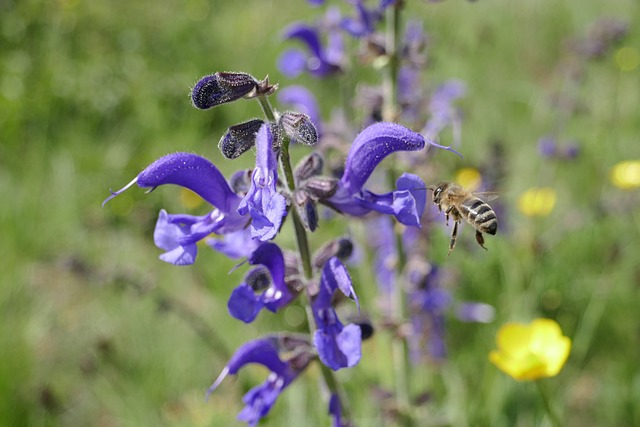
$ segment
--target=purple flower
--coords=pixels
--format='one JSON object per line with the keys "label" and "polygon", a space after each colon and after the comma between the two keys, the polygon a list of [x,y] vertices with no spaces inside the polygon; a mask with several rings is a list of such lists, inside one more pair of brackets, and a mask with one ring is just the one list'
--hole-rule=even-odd
{"label": "purple flower", "polygon": [[[382,18],[381,12],[377,10],[370,10],[366,8],[362,0],[352,0],[351,2],[356,9],[357,17],[355,18],[344,18],[341,23],[341,27],[352,36],[356,38],[360,38],[365,37],[375,32],[375,26]],[[390,3],[389,1],[383,1],[380,5],[382,9],[386,8]]]}
{"label": "purple flower", "polygon": [[389,193],[378,195],[362,188],[378,164],[388,155],[397,151],[416,151],[424,148],[425,140],[421,135],[395,123],[378,122],[363,130],[355,139],[347,157],[344,174],[339,182],[336,193],[331,197],[321,201],[339,212],[355,216],[362,216],[372,211],[395,216],[404,225],[419,226],[421,216],[425,208],[426,200],[425,184],[418,176],[405,173],[396,181],[397,190]]}
{"label": "purple flower", "polygon": [[[441,145],[435,142],[438,138],[439,133],[448,125],[452,125],[456,131],[460,118],[457,109],[451,104],[456,100],[464,95],[466,91],[465,85],[462,81],[454,80],[446,82],[438,87],[432,96],[429,106],[431,116],[421,133],[423,134],[430,145],[453,152],[461,156],[458,152],[447,146]],[[454,140],[456,139],[454,134]]]}
{"label": "purple flower", "polygon": [[244,282],[234,289],[228,302],[229,313],[234,317],[246,323],[252,322],[263,307],[274,312],[287,305],[295,296],[285,282],[285,262],[283,254],[279,247],[273,243],[263,243],[249,256],[249,264],[254,265],[260,265],[267,268],[259,267],[252,270],[247,274]]}
{"label": "purple flower", "polygon": [[[221,383],[228,374],[236,375],[243,366],[253,363],[265,366],[271,373],[263,384],[253,388],[243,396],[243,401],[246,405],[238,415],[237,419],[246,423],[250,426],[256,426],[260,419],[267,415],[284,389],[289,386],[308,365],[313,358],[310,344],[302,338],[283,336],[267,336],[247,343],[240,347],[231,358],[217,379],[207,391],[207,398]],[[295,355],[287,360],[282,360],[279,354],[287,352]]]}
{"label": "purple flower", "polygon": [[306,70],[315,77],[324,77],[340,71],[340,65],[343,55],[343,45],[341,37],[337,32],[331,31],[328,38],[328,43],[326,47],[322,45],[319,33],[317,29],[301,23],[294,23],[285,30],[284,39],[299,39],[308,49],[309,53],[308,55],[301,51],[296,49],[292,49],[287,51],[282,54],[278,62],[278,67],[282,73],[291,78],[295,77]]}
{"label": "purple flower", "polygon": [[389,296],[392,293],[396,283],[397,259],[396,241],[393,226],[393,222],[388,216],[376,216],[367,222],[366,229],[376,230],[376,233],[368,233],[367,238],[371,247],[375,252],[373,263],[374,267],[374,271],[379,287],[383,294],[384,303],[390,303]]}
{"label": "purple flower", "polygon": [[217,208],[205,215],[199,216],[183,214],[172,215],[161,209],[154,233],[154,243],[166,252],[160,256],[162,260],[175,265],[188,265],[194,263],[197,253],[196,243],[212,233],[225,234],[240,230],[247,226],[248,220],[240,215],[236,210],[241,200],[233,191],[219,170],[205,158],[191,153],[175,153],[163,157],[150,165],[126,186],[115,192],[103,202],[103,206],[108,201],[124,191],[135,183],[140,187],[154,189],[163,184],[176,184],[192,191]]}
{"label": "purple flower", "polygon": [[249,190],[238,206],[238,214],[243,215],[250,214],[252,219],[251,224],[252,237],[264,241],[274,238],[280,228],[283,218],[286,214],[286,198],[277,192],[276,186],[278,178],[277,169],[278,165],[276,155],[273,149],[273,139],[270,127],[266,124],[261,126],[256,137],[256,167],[252,175],[252,182]]}
{"label": "purple flower", "polygon": [[338,318],[337,314],[332,305],[332,300],[334,292],[339,289],[342,293],[358,302],[351,280],[346,268],[336,257],[332,257],[325,264],[322,272],[319,291],[312,301],[312,308],[317,328],[314,333],[313,340],[320,359],[325,365],[334,370],[338,370],[345,367],[352,367],[359,362],[361,355],[361,328],[355,324],[343,325]]}
{"label": "purple flower", "polygon": [[241,230],[232,232],[224,235],[222,239],[216,239],[210,238],[206,240],[206,243],[213,249],[224,254],[228,257],[233,259],[248,258],[257,248],[262,242],[251,237],[251,232],[249,228],[246,228]]}
{"label": "purple flower", "polygon": [[412,312],[412,318],[413,334],[411,338],[412,353],[414,360],[418,359],[425,348],[428,355],[436,359],[442,359],[446,357],[446,346],[444,341],[445,325],[445,312],[450,307],[452,300],[451,294],[440,286],[442,277],[439,268],[424,264],[428,271],[416,272],[410,272],[409,279],[413,281],[414,290],[410,297]]}

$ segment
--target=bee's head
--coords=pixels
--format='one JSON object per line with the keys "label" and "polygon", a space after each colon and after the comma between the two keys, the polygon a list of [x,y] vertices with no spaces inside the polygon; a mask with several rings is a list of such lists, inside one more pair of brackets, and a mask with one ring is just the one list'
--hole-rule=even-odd
{"label": "bee's head", "polygon": [[434,186],[429,186],[429,188],[433,193],[433,202],[436,204],[440,204],[442,195],[442,193],[446,188],[449,184],[446,182],[442,182]]}

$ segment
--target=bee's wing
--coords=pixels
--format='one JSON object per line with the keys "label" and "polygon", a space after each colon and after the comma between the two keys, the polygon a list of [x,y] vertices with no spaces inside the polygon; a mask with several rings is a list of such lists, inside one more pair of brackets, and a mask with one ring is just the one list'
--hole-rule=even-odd
{"label": "bee's wing", "polygon": [[477,197],[481,199],[486,202],[494,200],[498,198],[499,197],[499,193],[490,191],[482,191],[480,192],[474,192],[473,194]]}

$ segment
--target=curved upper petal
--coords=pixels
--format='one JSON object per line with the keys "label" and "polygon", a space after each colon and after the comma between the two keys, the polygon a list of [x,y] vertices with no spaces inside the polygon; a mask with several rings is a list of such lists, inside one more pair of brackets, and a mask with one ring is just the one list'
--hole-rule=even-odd
{"label": "curved upper petal", "polygon": [[166,184],[174,184],[187,188],[196,193],[205,200],[225,213],[233,211],[241,199],[234,193],[221,173],[209,160],[195,154],[179,152],[164,156],[150,165],[137,176],[137,185],[144,188],[154,188]]}
{"label": "curved upper petal", "polygon": [[347,157],[344,174],[340,181],[339,186],[345,189],[348,194],[355,194],[361,190],[375,168],[386,156],[397,151],[416,151],[425,147],[425,140],[421,135],[399,124],[386,122],[379,122],[365,128],[355,139]]}

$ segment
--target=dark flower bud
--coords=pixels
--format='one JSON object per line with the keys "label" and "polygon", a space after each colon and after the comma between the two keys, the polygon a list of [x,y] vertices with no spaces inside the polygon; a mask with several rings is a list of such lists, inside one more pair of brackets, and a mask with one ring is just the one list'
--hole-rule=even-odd
{"label": "dark flower bud", "polygon": [[218,147],[224,156],[229,159],[235,159],[255,145],[256,134],[264,122],[259,119],[254,119],[247,122],[242,123],[229,127],[227,131],[219,141]]}
{"label": "dark flower bud", "polygon": [[271,285],[272,281],[271,277],[267,268],[263,267],[258,267],[250,271],[245,278],[245,282],[251,287],[254,292],[261,292],[268,288]]}
{"label": "dark flower bud", "polygon": [[308,115],[295,112],[284,112],[279,119],[279,123],[286,135],[293,140],[299,143],[307,145],[315,145],[318,141],[318,134],[315,126]]}
{"label": "dark flower bud", "polygon": [[313,176],[319,175],[322,171],[324,165],[324,161],[322,155],[317,152],[313,152],[307,156],[300,161],[296,166],[294,171],[294,175],[297,182],[301,182]]}
{"label": "dark flower bud", "polygon": [[322,176],[318,176],[307,179],[300,188],[316,200],[326,199],[332,197],[336,192],[339,180],[336,178]]}
{"label": "dark flower bud", "polygon": [[204,77],[197,82],[192,91],[191,97],[194,107],[201,109],[206,109],[214,107],[221,104],[237,100],[255,90],[259,82],[255,78],[248,74],[239,72],[219,72]]}
{"label": "dark flower bud", "polygon": [[337,239],[332,240],[320,248],[315,254],[312,262],[314,267],[320,270],[330,258],[335,256],[344,261],[352,255],[354,246],[351,238],[345,236]]}
{"label": "dark flower bud", "polygon": [[318,225],[318,218],[316,202],[301,191],[296,191],[294,195],[294,200],[296,204],[296,209],[299,215],[301,222],[307,231],[314,232]]}

